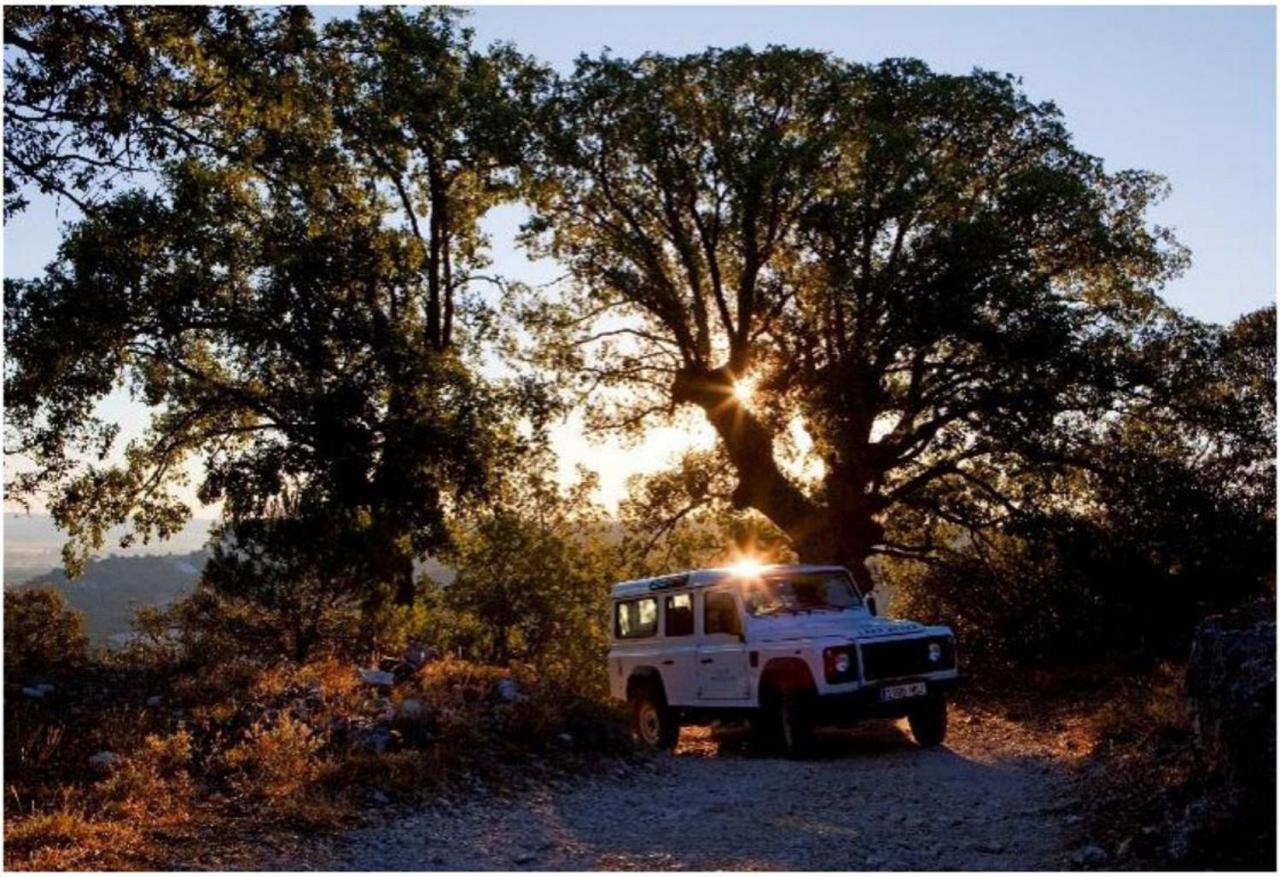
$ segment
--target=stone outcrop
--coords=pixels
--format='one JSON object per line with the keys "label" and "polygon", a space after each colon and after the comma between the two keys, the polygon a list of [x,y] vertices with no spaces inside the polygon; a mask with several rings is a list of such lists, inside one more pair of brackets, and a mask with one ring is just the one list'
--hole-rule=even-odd
{"label": "stone outcrop", "polygon": [[1187,805],[1171,836],[1172,854],[1179,863],[1194,867],[1216,851],[1236,850],[1241,858],[1232,864],[1239,867],[1271,869],[1275,866],[1276,788],[1276,625],[1274,604],[1261,601],[1233,613],[1207,618],[1196,630],[1187,672],[1187,694],[1194,723],[1196,747],[1207,780],[1205,793]]}

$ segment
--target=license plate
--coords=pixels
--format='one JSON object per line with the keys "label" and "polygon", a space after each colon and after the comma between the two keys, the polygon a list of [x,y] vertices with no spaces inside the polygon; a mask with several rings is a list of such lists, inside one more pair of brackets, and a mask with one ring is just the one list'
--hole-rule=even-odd
{"label": "license plate", "polygon": [[885,702],[920,696],[924,696],[928,690],[925,682],[888,686],[880,688],[880,699]]}

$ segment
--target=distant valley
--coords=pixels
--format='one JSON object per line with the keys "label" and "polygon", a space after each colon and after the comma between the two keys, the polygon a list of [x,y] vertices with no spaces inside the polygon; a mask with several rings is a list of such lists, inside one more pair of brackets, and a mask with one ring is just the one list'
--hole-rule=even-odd
{"label": "distant valley", "polygon": [[131,633],[133,617],[140,608],[167,605],[192,593],[208,556],[207,551],[201,550],[185,554],[109,557],[92,561],[81,578],[69,581],[60,569],[29,579],[19,585],[10,585],[6,580],[6,587],[49,587],[59,592],[70,606],[84,613],[87,632],[94,644],[118,644]]}
{"label": "distant valley", "polygon": [[[21,584],[62,568],[61,549],[66,540],[49,515],[12,513],[6,512],[3,519],[4,551],[4,581],[6,587]],[[136,543],[128,548],[119,548],[119,541],[126,531],[123,527],[110,530],[101,557],[140,557],[188,554],[205,548],[213,521],[208,519],[196,519],[168,540],[146,544]]]}
{"label": "distant valley", "polygon": [[[47,515],[4,514],[4,588],[50,587],[59,592],[70,606],[86,614],[86,630],[95,645],[118,644],[131,633],[133,618],[139,608],[167,605],[193,592],[209,554],[207,549],[209,520],[195,520],[170,540],[122,549],[117,546],[123,530],[113,531],[107,545],[108,555],[91,561],[80,579],[68,580],[62,570],[61,549],[65,539]],[[452,581],[453,571],[430,559],[418,568],[438,581]]]}

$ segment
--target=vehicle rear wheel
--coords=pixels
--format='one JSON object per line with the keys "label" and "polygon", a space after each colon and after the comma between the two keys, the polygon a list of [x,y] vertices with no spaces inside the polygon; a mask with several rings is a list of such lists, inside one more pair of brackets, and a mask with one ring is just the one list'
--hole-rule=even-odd
{"label": "vehicle rear wheel", "polygon": [[631,698],[634,733],[639,742],[647,748],[661,750],[672,750],[677,742],[680,729],[676,712],[667,705],[661,692],[651,685],[643,685],[638,688]]}
{"label": "vehicle rear wheel", "polygon": [[908,714],[908,721],[913,737],[920,746],[928,748],[938,746],[945,740],[947,729],[947,699],[941,695],[931,695]]}

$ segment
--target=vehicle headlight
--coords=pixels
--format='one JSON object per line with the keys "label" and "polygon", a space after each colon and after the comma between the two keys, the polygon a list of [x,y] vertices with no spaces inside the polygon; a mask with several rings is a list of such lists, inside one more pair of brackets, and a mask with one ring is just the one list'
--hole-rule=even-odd
{"label": "vehicle headlight", "polygon": [[942,656],[942,648],[940,643],[929,643],[928,650],[928,658],[931,663],[936,663],[940,661]]}
{"label": "vehicle headlight", "polygon": [[839,683],[853,681],[858,675],[856,657],[851,646],[838,646],[825,649],[823,655],[826,680],[830,683]]}

